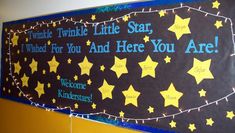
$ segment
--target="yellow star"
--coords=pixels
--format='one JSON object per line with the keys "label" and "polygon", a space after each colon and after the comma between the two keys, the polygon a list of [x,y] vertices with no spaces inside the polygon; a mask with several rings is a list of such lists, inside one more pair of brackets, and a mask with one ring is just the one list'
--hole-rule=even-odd
{"label": "yellow star", "polygon": [[60,80],[60,75],[57,75],[57,80]]}
{"label": "yellow star", "polygon": [[90,46],[91,42],[90,40],[87,40],[86,45],[89,46]]}
{"label": "yellow star", "polygon": [[188,72],[188,74],[192,75],[192,77],[193,75],[195,79],[197,84],[199,84],[202,80],[207,79],[214,79],[214,78],[210,70],[211,60],[212,59],[209,59],[205,61],[201,61],[195,58],[194,59],[193,66]]}
{"label": "yellow star", "polygon": [[94,103],[90,106],[92,106],[92,109],[96,109],[96,104]]}
{"label": "yellow star", "polygon": [[101,65],[100,68],[101,71],[104,71],[105,70],[105,66],[103,65]]}
{"label": "yellow star", "polygon": [[216,21],[214,25],[214,26],[218,29],[222,27],[223,27],[222,21]]}
{"label": "yellow star", "polygon": [[29,77],[26,77],[28,76],[24,73],[23,77],[21,78],[22,84],[22,88],[24,86],[28,87],[28,81]]}
{"label": "yellow star", "polygon": [[38,98],[42,97],[40,96],[44,94],[45,94],[44,89],[44,85],[39,82],[37,82],[37,87],[35,88],[35,92],[36,90],[38,94]]}
{"label": "yellow star", "polygon": [[123,74],[129,73],[128,72],[126,67],[126,63],[127,59],[126,58],[122,59],[119,59],[119,58],[115,56],[115,59],[114,64],[111,68],[111,70],[115,72],[118,78]]}
{"label": "yellow star", "polygon": [[51,43],[51,41],[49,39],[47,43],[49,46]]}
{"label": "yellow star", "polygon": [[7,76],[6,78],[6,82],[10,81],[9,80]]}
{"label": "yellow star", "polygon": [[72,59],[71,61],[70,57],[67,61],[68,64],[71,64]]}
{"label": "yellow star", "polygon": [[11,92],[10,88],[8,91],[9,95]]}
{"label": "yellow star", "polygon": [[165,101],[164,103],[164,107],[166,107],[170,105],[174,106],[178,108],[180,98],[183,96],[183,93],[180,92],[176,90],[173,84],[174,83],[171,83],[168,89],[169,90],[160,91],[160,93],[163,97]]}
{"label": "yellow star", "polygon": [[33,74],[36,70],[37,72],[37,66],[38,64],[33,58],[32,61],[30,65],[29,65],[31,69],[31,73]]}
{"label": "yellow star", "polygon": [[87,84],[90,85],[91,85],[92,82],[90,78],[88,81],[87,79]]}
{"label": "yellow star", "polygon": [[161,10],[159,13],[160,17],[166,16],[165,15],[166,11],[165,10]]}
{"label": "yellow star", "polygon": [[27,38],[24,40],[27,42],[30,40]]}
{"label": "yellow star", "polygon": [[96,15],[92,15],[91,18],[92,22],[93,21],[96,19]]}
{"label": "yellow star", "polygon": [[136,91],[131,84],[129,88],[127,89],[129,90],[122,91],[122,92],[125,97],[125,105],[131,104],[137,107],[138,107],[138,101],[137,100],[140,94],[140,92]]}
{"label": "yellow star", "polygon": [[171,57],[167,56],[164,58],[165,63],[170,63],[171,61]]}
{"label": "yellow star", "polygon": [[46,70],[45,69],[41,72],[44,74],[46,74]]}
{"label": "yellow star", "polygon": [[9,31],[7,30],[9,29],[5,28],[5,32]]}
{"label": "yellow star", "polygon": [[26,56],[24,59],[25,63],[27,60]]}
{"label": "yellow star", "polygon": [[56,22],[53,22],[52,26],[53,24],[53,27],[56,27]]}
{"label": "yellow star", "polygon": [[124,22],[127,22],[129,18],[126,14],[122,19],[123,19]]}
{"label": "yellow star", "polygon": [[50,82],[49,84],[48,82],[47,87],[50,88],[51,86]]}
{"label": "yellow star", "polygon": [[199,91],[198,92],[200,96],[201,97],[205,97],[206,95],[206,91],[203,89],[202,89]]}
{"label": "yellow star", "polygon": [[227,113],[226,117],[232,120],[235,115],[234,115],[233,111],[227,111]]}
{"label": "yellow star", "polygon": [[53,56],[53,58],[49,61],[48,62],[49,67],[50,71],[51,72],[55,72],[56,74],[57,70],[58,65],[59,67],[59,62],[57,62],[55,56]]}
{"label": "yellow star", "polygon": [[207,120],[206,118],[206,125],[211,126],[212,126],[214,122],[212,118],[208,118]]}
{"label": "yellow star", "polygon": [[122,110],[120,113],[119,111],[119,116],[122,118],[124,118],[124,112]]}
{"label": "yellow star", "polygon": [[78,76],[76,74],[74,77],[75,82],[77,79],[78,81]]}
{"label": "yellow star", "polygon": [[56,103],[56,99],[53,98],[52,101],[52,103]]}
{"label": "yellow star", "polygon": [[148,111],[149,113],[153,113],[154,112],[154,108],[150,106],[149,105]]}
{"label": "yellow star", "polygon": [[16,63],[14,63],[14,69],[15,67],[14,72],[18,74],[19,74],[21,69],[20,62],[19,61]]}
{"label": "yellow star", "polygon": [[102,96],[102,100],[106,99],[107,98],[113,99],[112,98],[112,92],[114,88],[114,85],[109,85],[105,79],[104,78],[103,84],[99,89],[100,93],[101,91]]}
{"label": "yellow star", "polygon": [[90,70],[93,65],[92,63],[88,61],[87,57],[85,56],[82,62],[80,63],[78,63],[78,64],[81,69],[81,75],[86,74],[89,76],[90,74]]}
{"label": "yellow star", "polygon": [[75,109],[78,109],[78,105],[79,106],[76,102],[74,105]]}
{"label": "yellow star", "polygon": [[18,42],[19,36],[15,35],[17,34],[15,32],[11,40],[13,45],[13,46],[18,45]]}
{"label": "yellow star", "polygon": [[148,55],[146,59],[144,60],[146,61],[140,62],[139,63],[139,64],[142,70],[141,78],[142,78],[149,75],[149,76],[153,76],[151,77],[155,78],[155,70],[158,65],[158,62],[154,62],[149,55]]}
{"label": "yellow star", "polygon": [[192,124],[190,123],[188,128],[192,133],[195,129],[196,130],[195,124],[193,122]]}
{"label": "yellow star", "polygon": [[171,128],[175,128],[176,126],[176,122],[172,120],[171,121],[169,124]]}
{"label": "yellow star", "polygon": [[212,8],[214,8],[218,9],[220,5],[220,4],[217,0],[212,3]]}
{"label": "yellow star", "polygon": [[190,18],[183,19],[177,15],[175,15],[175,19],[174,23],[170,28],[169,26],[168,30],[174,32],[176,36],[177,40],[178,40],[185,34],[190,34],[191,32],[188,26],[190,22]]}
{"label": "yellow star", "polygon": [[143,39],[145,43],[148,42],[149,42],[149,36],[145,35],[145,37]]}

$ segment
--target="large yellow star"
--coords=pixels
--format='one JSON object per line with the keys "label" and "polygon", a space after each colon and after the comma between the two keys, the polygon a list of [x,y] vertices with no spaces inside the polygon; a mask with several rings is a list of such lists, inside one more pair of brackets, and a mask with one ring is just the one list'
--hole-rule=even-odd
{"label": "large yellow star", "polygon": [[151,58],[150,56],[146,56],[148,57],[144,60],[146,61],[140,62],[139,63],[139,64],[142,70],[141,78],[142,78],[149,75],[149,76],[153,76],[151,77],[155,78],[155,70],[158,64],[158,62],[154,62]]}
{"label": "large yellow star", "polygon": [[42,84],[39,82],[37,82],[37,87],[35,88],[35,92],[36,90],[38,94],[38,98],[42,97],[40,96],[44,94],[45,94],[44,89],[44,84]]}
{"label": "large yellow star", "polygon": [[194,59],[193,66],[188,72],[188,74],[192,75],[192,77],[193,75],[195,79],[197,84],[199,84],[202,80],[207,79],[214,79],[214,78],[210,70],[211,59],[209,59],[205,61],[201,61],[195,58]]}
{"label": "large yellow star", "polygon": [[208,118],[207,120],[206,118],[206,125],[211,126],[213,126],[214,122],[212,118]]}
{"label": "large yellow star", "polygon": [[192,133],[195,129],[196,130],[195,124],[193,122],[192,124],[190,123],[188,127],[188,128]]}
{"label": "large yellow star", "polygon": [[22,84],[22,86],[24,86],[28,87],[28,81],[29,77],[26,77],[28,76],[24,73],[23,77],[21,78]]}
{"label": "large yellow star", "polygon": [[57,62],[55,56],[53,56],[53,58],[49,61],[48,61],[50,72],[55,72],[56,74],[57,70],[58,65],[59,67],[59,62]]}
{"label": "large yellow star", "polygon": [[13,46],[18,45],[18,42],[19,36],[15,35],[17,34],[15,32],[11,40],[13,45]]}
{"label": "large yellow star", "polygon": [[123,74],[129,73],[128,72],[128,71],[126,67],[126,63],[127,59],[126,58],[122,59],[119,59],[119,58],[115,56],[115,59],[114,64],[111,68],[111,70],[115,72],[118,78]]}
{"label": "large yellow star", "polygon": [[88,61],[87,57],[85,56],[82,62],[80,63],[78,63],[78,64],[81,69],[81,75],[86,74],[89,76],[90,74],[90,70],[93,65],[92,63]]}
{"label": "large yellow star", "polygon": [[113,85],[109,85],[105,79],[104,78],[103,84],[99,89],[100,93],[101,91],[102,96],[102,100],[106,99],[107,98],[113,99],[112,98],[112,92],[114,88],[114,86]]}
{"label": "large yellow star", "polygon": [[182,35],[186,34],[190,34],[191,32],[188,26],[190,22],[190,18],[183,19],[177,15],[175,15],[175,19],[174,23],[170,28],[169,26],[168,30],[174,32],[176,36],[177,40],[179,40],[182,36]]}
{"label": "large yellow star", "polygon": [[20,62],[19,61],[16,63],[14,63],[14,72],[18,74],[19,74],[21,69]]}
{"label": "large yellow star", "polygon": [[122,92],[125,97],[125,105],[131,104],[137,107],[138,107],[138,101],[137,100],[140,94],[140,92],[134,90],[133,86],[131,84],[129,88],[127,89],[129,90],[122,91]]}
{"label": "large yellow star", "polygon": [[171,83],[168,89],[169,90],[160,91],[160,93],[163,97],[165,101],[164,103],[164,107],[166,107],[170,105],[174,106],[178,108],[180,98],[183,96],[183,93],[180,92],[176,90],[173,84],[174,83]]}
{"label": "large yellow star", "polygon": [[37,64],[38,66],[37,60],[36,62],[33,58],[32,61],[30,65],[29,65],[31,69],[31,73],[33,74],[36,70],[37,72]]}
{"label": "large yellow star", "polygon": [[233,111],[227,111],[226,114],[227,112],[226,117],[232,120],[235,115],[234,115]]}
{"label": "large yellow star", "polygon": [[217,0],[212,3],[212,8],[214,8],[218,9],[220,5],[220,4]]}

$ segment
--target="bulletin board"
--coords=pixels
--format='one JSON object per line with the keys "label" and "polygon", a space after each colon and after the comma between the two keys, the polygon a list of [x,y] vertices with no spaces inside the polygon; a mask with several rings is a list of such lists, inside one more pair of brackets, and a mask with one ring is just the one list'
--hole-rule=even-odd
{"label": "bulletin board", "polygon": [[120,5],[116,5],[56,14],[8,22],[3,23],[1,74],[1,97],[35,106],[50,111],[55,111],[65,113],[70,117],[77,117],[148,132],[220,132],[233,133],[235,129],[235,95],[235,81],[234,63],[235,51],[235,40],[234,25],[235,17],[234,0],[173,0],[169,1],[159,0],[158,1],[144,2]]}

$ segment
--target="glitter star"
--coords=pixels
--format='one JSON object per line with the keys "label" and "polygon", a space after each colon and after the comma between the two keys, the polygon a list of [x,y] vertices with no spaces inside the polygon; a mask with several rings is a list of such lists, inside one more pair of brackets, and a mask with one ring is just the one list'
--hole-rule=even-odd
{"label": "glitter star", "polygon": [[137,101],[140,94],[140,92],[136,91],[131,84],[128,89],[129,90],[122,91],[122,92],[125,97],[125,105],[131,104],[137,107],[138,107],[138,101]]}
{"label": "glitter star", "polygon": [[206,118],[206,125],[211,126],[215,123],[214,122],[212,118],[208,118],[207,120]]}
{"label": "glitter star", "polygon": [[169,124],[171,128],[175,128],[176,126],[176,122],[172,120],[171,121]]}
{"label": "glitter star", "polygon": [[41,96],[41,95],[45,94],[44,89],[44,85],[39,82],[37,82],[37,87],[35,89],[36,93],[37,91],[38,97],[39,99]]}
{"label": "glitter star", "polygon": [[148,111],[149,113],[153,113],[154,112],[154,108],[150,106],[149,105]]}
{"label": "glitter star", "polygon": [[145,35],[145,37],[143,39],[145,43],[148,42],[149,42],[149,36]]}
{"label": "glitter star", "polygon": [[212,3],[212,8],[214,8],[218,9],[220,5],[220,4],[217,0]]}
{"label": "glitter star", "polygon": [[167,56],[164,58],[165,63],[170,63],[171,61],[171,57]]}
{"label": "glitter star", "polygon": [[81,75],[86,74],[89,76],[90,74],[90,69],[92,68],[93,64],[90,62],[89,61],[86,56],[85,56],[82,62],[80,63],[78,63],[78,64],[81,69]]}
{"label": "glitter star", "polygon": [[222,21],[216,21],[214,25],[214,26],[218,29],[222,27],[223,27]]}
{"label": "glitter star", "polygon": [[199,91],[198,92],[200,96],[201,97],[205,97],[206,95],[206,91],[203,89],[202,89]]}
{"label": "glitter star", "polygon": [[228,118],[232,120],[234,116],[235,116],[233,111],[227,111],[226,114],[227,112],[226,117],[227,118]]}

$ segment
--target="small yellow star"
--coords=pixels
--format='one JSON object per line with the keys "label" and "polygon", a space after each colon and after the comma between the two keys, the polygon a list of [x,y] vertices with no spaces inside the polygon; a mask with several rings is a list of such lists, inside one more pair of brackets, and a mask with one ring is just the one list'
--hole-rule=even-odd
{"label": "small yellow star", "polygon": [[23,77],[21,79],[22,83],[22,87],[26,86],[27,88],[28,86],[28,81],[29,77],[26,77],[28,76],[24,73]]}
{"label": "small yellow star", "polygon": [[46,70],[45,69],[41,72],[45,75],[46,74]]}
{"label": "small yellow star", "polygon": [[200,96],[201,97],[205,97],[206,95],[206,91],[203,89],[202,89],[199,91],[198,92]]}
{"label": "small yellow star", "polygon": [[21,69],[20,62],[19,61],[16,63],[14,63],[14,72],[18,74],[19,74]]}
{"label": "small yellow star", "polygon": [[227,118],[228,118],[232,120],[234,116],[235,116],[233,111],[227,111],[226,119]]}
{"label": "small yellow star", "polygon": [[149,36],[145,35],[145,37],[143,39],[145,43],[148,42],[149,42]]}
{"label": "small yellow star", "polygon": [[206,118],[206,125],[211,126],[215,123],[214,122],[212,118],[208,118],[207,120]]}
{"label": "small yellow star", "polygon": [[24,59],[25,63],[27,60],[26,56]]}
{"label": "small yellow star", "polygon": [[223,27],[222,21],[219,21],[217,20],[214,25],[218,30],[219,28]]}
{"label": "small yellow star", "polygon": [[6,91],[6,89],[7,88],[3,87],[3,91]]}
{"label": "small yellow star", "polygon": [[195,124],[193,122],[192,124],[190,123],[188,128],[192,133],[195,129],[196,130]]}
{"label": "small yellow star", "polygon": [[60,75],[57,75],[57,80],[60,80]]}
{"label": "small yellow star", "polygon": [[48,63],[50,71],[51,72],[52,72],[56,73],[57,71],[57,69],[60,63],[58,62],[57,61],[55,56],[54,55],[50,61],[48,61]]}
{"label": "small yellow star", "polygon": [[11,40],[13,45],[13,46],[18,45],[18,42],[19,36],[15,35],[17,34],[15,32]]}
{"label": "small yellow star", "polygon": [[89,46],[90,46],[91,42],[90,40],[87,40],[86,45]]}
{"label": "small yellow star", "polygon": [[175,128],[176,126],[176,122],[172,120],[171,121],[169,124],[171,128]]}
{"label": "small yellow star", "polygon": [[87,82],[88,85],[91,85],[92,83],[91,79],[88,79]]}
{"label": "small yellow star", "polygon": [[148,111],[149,113],[153,113],[154,112],[154,108],[150,106],[149,105]]}
{"label": "small yellow star", "polygon": [[167,56],[164,58],[165,63],[170,63],[171,61],[171,57]]}
{"label": "small yellow star", "polygon": [[45,94],[44,89],[44,85],[39,82],[37,82],[37,87],[35,89],[36,93],[37,91],[38,97],[39,99],[41,96],[41,95]]}
{"label": "small yellow star", "polygon": [[127,22],[129,18],[126,14],[122,19],[123,19],[124,22]]}
{"label": "small yellow star", "polygon": [[138,98],[141,93],[135,90],[131,84],[128,89],[129,90],[122,91],[122,92],[125,97],[125,105],[131,104],[137,107],[138,107]]}
{"label": "small yellow star", "polygon": [[212,3],[212,8],[214,8],[218,9],[220,5],[220,4],[217,0]]}
{"label": "small yellow star", "polygon": [[10,88],[8,91],[9,95],[11,92]]}
{"label": "small yellow star", "polygon": [[17,50],[17,54],[20,54],[20,50]]}
{"label": "small yellow star", "polygon": [[52,26],[53,24],[53,27],[56,27],[56,22],[53,22]]}
{"label": "small yellow star", "polygon": [[52,101],[52,103],[56,103],[56,99],[53,98]]}
{"label": "small yellow star", "polygon": [[93,21],[96,19],[96,15],[92,15],[91,18],[92,22]]}
{"label": "small yellow star", "polygon": [[78,109],[78,105],[79,106],[76,102],[74,105],[75,109]]}
{"label": "small yellow star", "polygon": [[48,82],[47,87],[50,88],[51,86],[50,82],[49,84]]}
{"label": "small yellow star", "polygon": [[51,43],[51,41],[49,39],[47,43],[49,46]]}
{"label": "small yellow star", "polygon": [[90,106],[92,106],[92,109],[96,109],[96,104],[94,103]]}
{"label": "small yellow star", "polygon": [[81,69],[81,75],[86,74],[89,76],[90,75],[90,71],[93,65],[90,61],[89,63],[89,61],[86,56],[85,56],[82,62],[78,63],[78,64]]}
{"label": "small yellow star", "polygon": [[30,40],[27,38],[24,40],[27,42]]}
{"label": "small yellow star", "polygon": [[105,66],[103,65],[101,65],[100,68],[101,71],[104,71],[105,70]]}
{"label": "small yellow star", "polygon": [[159,13],[160,17],[161,17],[165,16],[166,12],[165,10],[161,10]]}
{"label": "small yellow star", "polygon": [[124,116],[124,112],[122,110],[120,113],[119,111],[119,115],[122,119]]}
{"label": "small yellow star", "polygon": [[5,28],[5,32],[9,31],[7,30],[9,29]]}
{"label": "small yellow star", "polygon": [[76,74],[74,77],[75,82],[77,79],[78,81],[78,76]]}
{"label": "small yellow star", "polygon": [[67,61],[68,64],[71,64],[72,59],[71,61],[70,57]]}
{"label": "small yellow star", "polygon": [[7,76],[6,78],[6,82],[10,81],[9,80]]}

